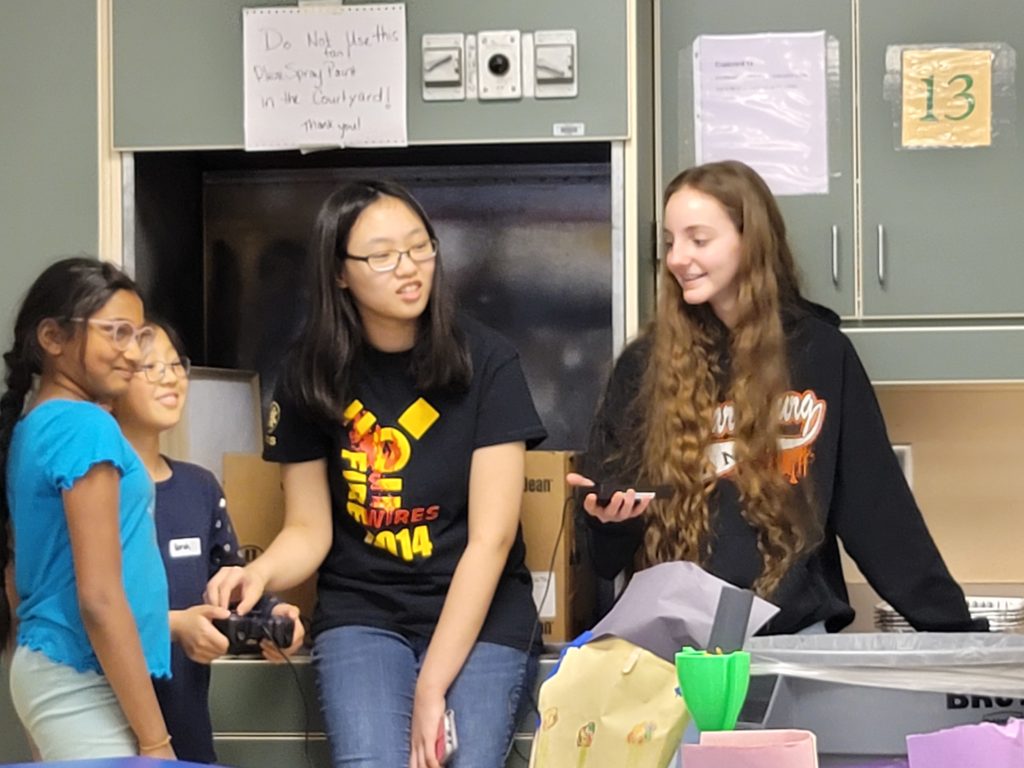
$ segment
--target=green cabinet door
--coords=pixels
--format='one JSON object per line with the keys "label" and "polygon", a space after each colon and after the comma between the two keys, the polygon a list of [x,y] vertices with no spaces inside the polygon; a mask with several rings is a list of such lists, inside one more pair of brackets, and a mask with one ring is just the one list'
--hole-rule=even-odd
{"label": "green cabinet door", "polygon": [[[1017,71],[1010,125],[999,126],[1001,133],[989,147],[938,149],[896,149],[898,116],[884,93],[887,47],[909,44],[1003,43],[1013,47],[1019,57],[1024,50],[1024,4],[1017,0],[979,0],[969,3],[950,3],[939,0],[860,0],[860,119],[863,210],[863,299],[865,316],[939,316],[989,314],[1024,314],[1024,242],[1020,228],[1021,211],[1020,188],[1024,173],[1024,100],[1020,96],[1021,73]],[[898,80],[889,83],[899,89]]]}
{"label": "green cabinet door", "polygon": [[737,34],[801,32],[824,30],[838,45],[838,91],[830,101],[829,130],[829,193],[822,195],[781,196],[779,200],[808,296],[844,315],[854,314],[854,254],[852,104],[852,13],[850,0],[790,0],[784,3],[752,3],[745,0],[659,0],[657,14],[660,47],[658,96],[660,109],[660,168],[664,185],[679,171],[694,164],[694,102],[692,49],[695,38],[702,34]]}

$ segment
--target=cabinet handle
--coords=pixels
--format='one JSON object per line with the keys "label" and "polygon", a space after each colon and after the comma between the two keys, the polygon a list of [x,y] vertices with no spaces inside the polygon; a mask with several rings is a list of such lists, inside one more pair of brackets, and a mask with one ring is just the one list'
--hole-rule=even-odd
{"label": "cabinet handle", "polygon": [[834,285],[838,287],[839,283],[839,229],[837,225],[832,225],[831,230],[831,263],[832,281]]}
{"label": "cabinet handle", "polygon": [[877,274],[879,285],[885,285],[885,248],[884,225],[880,224],[877,227]]}

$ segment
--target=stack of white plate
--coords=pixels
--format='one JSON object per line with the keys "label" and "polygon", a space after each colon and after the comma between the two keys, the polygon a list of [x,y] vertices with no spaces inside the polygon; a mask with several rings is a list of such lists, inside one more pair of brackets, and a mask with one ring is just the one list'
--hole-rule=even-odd
{"label": "stack of white plate", "polygon": [[[971,615],[975,618],[987,618],[992,632],[1015,632],[1024,633],[1024,598],[1010,597],[990,597],[968,596],[967,601]],[[914,631],[910,624],[886,602],[880,602],[875,607],[875,627],[882,632],[910,632]]]}

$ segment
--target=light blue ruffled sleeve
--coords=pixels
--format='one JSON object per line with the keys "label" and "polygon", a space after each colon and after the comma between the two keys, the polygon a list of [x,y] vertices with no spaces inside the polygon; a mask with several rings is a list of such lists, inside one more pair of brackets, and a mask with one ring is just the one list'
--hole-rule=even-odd
{"label": "light blue ruffled sleeve", "polygon": [[64,407],[53,411],[43,428],[43,436],[47,439],[40,441],[45,455],[42,462],[54,487],[60,491],[69,490],[96,465],[106,463],[113,465],[121,475],[125,474],[128,457],[125,450],[131,450],[125,440],[115,419],[105,410],[93,403],[81,402],[67,402]]}

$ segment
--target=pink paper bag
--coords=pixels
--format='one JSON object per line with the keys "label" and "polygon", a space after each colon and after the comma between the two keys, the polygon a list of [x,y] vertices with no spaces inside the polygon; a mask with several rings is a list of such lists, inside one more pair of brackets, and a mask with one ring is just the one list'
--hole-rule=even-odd
{"label": "pink paper bag", "polygon": [[959,726],[930,733],[907,736],[908,757],[910,768],[1021,768],[1024,764],[1024,720],[1011,719],[1004,725],[985,723]]}
{"label": "pink paper bag", "polygon": [[801,730],[754,730],[746,731],[702,732],[699,744],[686,744],[683,748],[683,768],[817,768],[818,764],[815,735],[809,731]]}

